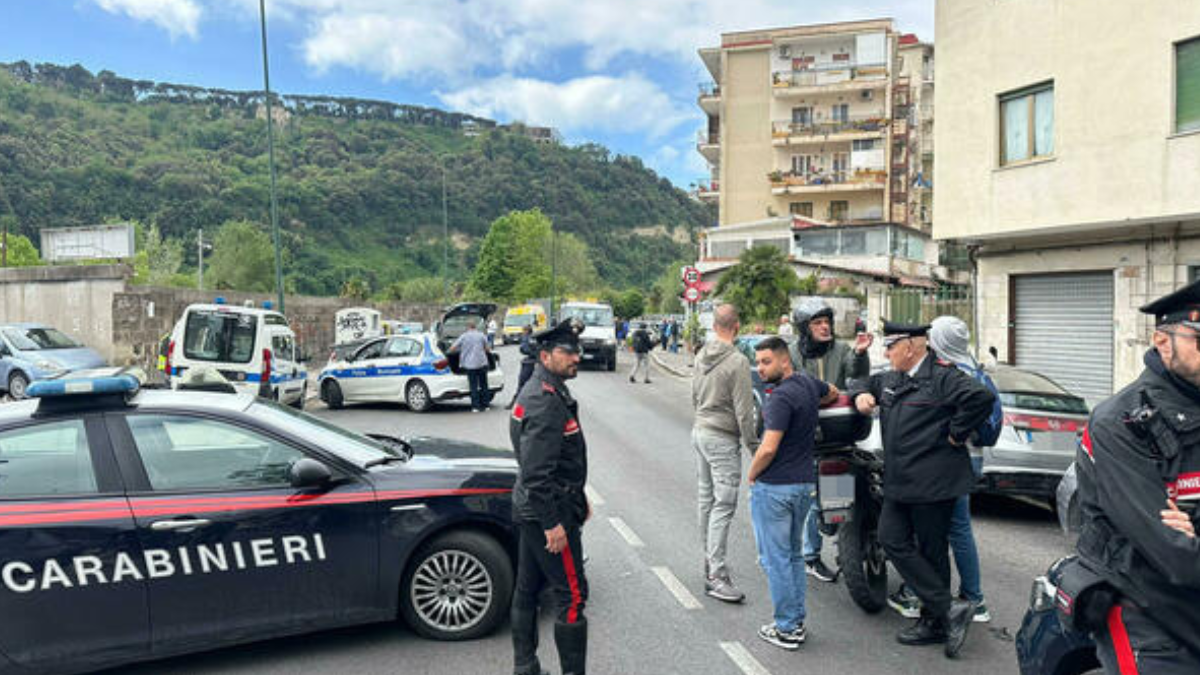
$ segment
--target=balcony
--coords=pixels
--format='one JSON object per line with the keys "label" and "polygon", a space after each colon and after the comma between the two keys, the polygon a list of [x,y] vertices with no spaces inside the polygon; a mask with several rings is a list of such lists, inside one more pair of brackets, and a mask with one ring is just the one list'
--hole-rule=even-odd
{"label": "balcony", "polygon": [[701,109],[707,114],[712,117],[717,117],[720,113],[720,107],[721,95],[720,86],[715,83],[699,83],[698,103]]}
{"label": "balcony", "polygon": [[701,155],[712,164],[716,166],[720,158],[719,134],[700,130],[697,134],[697,148]]}
{"label": "balcony", "polygon": [[883,168],[875,169],[858,169],[854,171],[812,172],[803,175],[792,172],[775,171],[767,175],[771,186],[772,194],[777,196],[818,193],[853,192],[882,190],[886,186],[887,174]]}
{"label": "balcony", "polygon": [[853,116],[845,120],[832,120],[825,122],[799,123],[789,122],[772,122],[772,143],[777,146],[800,145],[805,143],[847,141],[881,138],[888,125],[888,121],[882,112],[876,114]]}
{"label": "balcony", "polygon": [[716,203],[719,199],[719,182],[713,179],[710,183],[700,182],[696,183],[696,191],[694,193],[699,200],[706,203]]}
{"label": "balcony", "polygon": [[840,64],[835,67],[829,66],[805,70],[776,71],[772,75],[772,90],[775,97],[794,96],[832,92],[872,90],[885,87],[888,82],[886,65],[868,66],[857,66],[850,64]]}

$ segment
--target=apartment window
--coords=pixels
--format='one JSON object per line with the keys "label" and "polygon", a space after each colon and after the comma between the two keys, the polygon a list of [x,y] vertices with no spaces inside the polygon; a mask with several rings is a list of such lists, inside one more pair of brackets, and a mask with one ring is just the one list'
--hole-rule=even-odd
{"label": "apartment window", "polygon": [[1001,166],[1052,155],[1054,151],[1054,98],[1053,83],[1047,83],[1000,96],[1000,106]]}
{"label": "apartment window", "polygon": [[863,139],[861,140],[856,140],[852,141],[852,147],[853,151],[871,151],[876,149],[881,143],[881,139]]}
{"label": "apartment window", "polygon": [[1175,44],[1176,90],[1175,131],[1179,133],[1196,130],[1200,130],[1200,36]]}
{"label": "apartment window", "polygon": [[804,176],[811,172],[815,168],[817,164],[815,156],[809,155],[792,155],[792,174],[799,176]]}
{"label": "apartment window", "polygon": [[1188,265],[1188,284],[1194,283],[1200,279],[1200,265]]}
{"label": "apartment window", "polygon": [[849,104],[835,104],[831,106],[831,117],[834,122],[848,122],[849,118]]}
{"label": "apartment window", "polygon": [[833,172],[836,180],[840,181],[845,180],[845,176],[849,163],[849,154],[843,152],[833,153]]}
{"label": "apartment window", "polygon": [[789,204],[789,209],[791,214],[806,217],[812,217],[813,213],[813,202],[794,202]]}
{"label": "apartment window", "polygon": [[831,221],[843,221],[847,219],[849,214],[849,202],[842,200],[830,201],[830,207],[829,212]]}
{"label": "apartment window", "polygon": [[843,255],[865,255],[867,252],[867,233],[863,231],[847,231],[845,230],[841,232],[841,238],[840,253]]}
{"label": "apartment window", "polygon": [[810,125],[812,120],[812,111],[811,107],[794,107],[792,110],[792,123],[800,125]]}

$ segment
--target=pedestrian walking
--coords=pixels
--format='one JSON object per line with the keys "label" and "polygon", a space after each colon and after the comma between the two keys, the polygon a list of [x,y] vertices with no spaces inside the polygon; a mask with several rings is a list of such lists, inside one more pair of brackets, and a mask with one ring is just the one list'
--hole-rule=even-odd
{"label": "pedestrian walking", "polygon": [[742,470],[742,448],[751,451],[758,447],[757,422],[751,375],[743,357],[734,344],[740,325],[736,308],[726,303],[714,311],[713,329],[716,339],[707,343],[697,356],[692,384],[692,402],[695,413],[690,442],[697,458],[699,523],[702,546],[705,558],[705,593],[724,602],[741,602],[745,597],[733,582],[727,562],[727,547],[730,525],[737,507]]}
{"label": "pedestrian walking", "polygon": [[[795,309],[791,318],[797,338],[789,349],[793,368],[805,372],[843,391],[847,391],[850,380],[869,376],[870,366],[868,351],[874,337],[866,333],[857,335],[853,345],[837,340],[834,329],[834,312],[828,304],[819,300],[808,300]],[[807,574],[821,581],[835,583],[841,570],[830,570],[822,560],[823,538],[820,531],[820,511],[819,504],[814,493],[805,527],[804,544],[804,555]]]}
{"label": "pedestrian walking", "polygon": [[632,337],[633,347],[636,359],[628,379],[631,383],[635,382],[638,373],[642,371],[645,383],[650,383],[649,372],[649,352],[654,344],[644,322],[639,324]]}
{"label": "pedestrian walking", "polygon": [[766,574],[774,611],[772,622],[761,626],[757,634],[764,641],[787,650],[796,650],[806,639],[806,600],[807,578],[804,568],[803,531],[815,490],[816,474],[814,456],[819,404],[837,397],[839,390],[805,373],[793,371],[786,342],[773,335],[755,345],[758,372],[763,382],[775,386],[763,409],[764,431],[762,440],[755,452],[748,473],[750,487],[751,517],[761,566]]}
{"label": "pedestrian walking", "polygon": [[536,335],[537,358],[533,375],[520,392],[510,418],[509,430],[519,469],[512,497],[514,519],[518,535],[518,563],[511,615],[515,675],[545,675],[537,655],[539,597],[544,587],[555,608],[554,638],[563,675],[585,675],[588,625],[584,612],[589,593],[580,530],[592,513],[584,492],[587,476],[587,450],[577,405],[565,383],[576,376],[580,357],[578,334],[584,328],[578,320],[569,319]]}
{"label": "pedestrian walking", "polygon": [[497,322],[493,319],[490,319],[487,324],[487,341],[490,348],[494,348],[494,343],[498,328]]}
{"label": "pedestrian walking", "polygon": [[795,333],[790,322],[789,316],[785,314],[780,317],[778,327],[778,335],[783,338],[793,337]]}
{"label": "pedestrian walking", "polygon": [[1072,613],[1080,629],[1094,632],[1098,658],[1107,674],[1145,673],[1150,675],[1200,673],[1200,541],[1195,537],[1200,499],[1200,285],[1197,281],[1142,307],[1140,311],[1154,316],[1155,326],[1141,377],[1093,409],[1077,454],[1078,492],[1083,520],[1078,542],[1079,564],[1064,568],[1063,582],[1075,589]]}
{"label": "pedestrian walking", "polygon": [[953,599],[950,592],[949,528],[956,500],[970,491],[974,481],[966,440],[991,413],[995,395],[948,361],[929,355],[927,343],[928,327],[884,322],[885,352],[893,370],[873,375],[865,389],[851,393],[858,411],[868,415],[879,409],[884,452],[884,500],[879,523],[879,539],[890,561],[922,602],[921,615],[913,625],[897,634],[897,640],[904,645],[944,644],[946,657],[956,658],[965,640],[974,610],[972,601]]}
{"label": "pedestrian walking", "polygon": [[670,330],[671,326],[669,320],[664,319],[660,326],[660,348],[665,352],[668,348],[670,336]]}
{"label": "pedestrian walking", "polygon": [[512,409],[522,389],[533,373],[537,360],[537,349],[532,337],[532,327],[527,325],[522,328],[522,335],[518,350],[522,355],[521,366],[517,385],[512,398],[505,409]]}
{"label": "pedestrian walking", "polygon": [[459,353],[459,366],[467,374],[472,412],[480,412],[486,409],[490,404],[492,394],[489,388],[487,377],[490,363],[491,351],[487,338],[479,331],[475,320],[468,320],[467,330],[452,343],[448,353]]}
{"label": "pedestrian walking", "polygon": [[670,326],[670,351],[673,353],[678,353],[681,334],[681,329],[677,320],[672,319]]}

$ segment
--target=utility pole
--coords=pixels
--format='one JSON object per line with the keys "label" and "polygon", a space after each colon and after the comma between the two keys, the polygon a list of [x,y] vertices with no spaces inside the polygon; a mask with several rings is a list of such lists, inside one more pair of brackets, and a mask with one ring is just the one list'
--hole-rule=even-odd
{"label": "utility pole", "polygon": [[197,242],[197,253],[198,273],[197,290],[203,290],[203,243],[202,228],[198,229]]}
{"label": "utility pole", "polygon": [[284,297],[282,271],[282,260],[277,208],[276,187],[276,177],[274,157],[273,134],[273,121],[269,80],[267,37],[265,14],[265,0],[259,0],[262,43],[263,67],[268,139],[270,186],[270,211],[275,257],[276,288],[279,313],[284,313]]}
{"label": "utility pole", "polygon": [[556,231],[551,224],[552,254],[552,276],[551,281],[550,316],[556,319],[555,308],[557,292],[556,285],[556,259],[557,255],[556,236]]}
{"label": "utility pole", "polygon": [[449,243],[448,232],[448,220],[447,197],[446,179],[445,156],[439,157],[439,164],[441,169],[442,187],[443,237],[443,262],[442,266],[443,286],[443,307],[449,307],[448,288],[448,247]]}
{"label": "utility pole", "polygon": [[0,217],[0,222],[3,222],[3,227],[2,240],[0,240],[0,267],[7,267],[8,235],[8,219],[6,218]]}

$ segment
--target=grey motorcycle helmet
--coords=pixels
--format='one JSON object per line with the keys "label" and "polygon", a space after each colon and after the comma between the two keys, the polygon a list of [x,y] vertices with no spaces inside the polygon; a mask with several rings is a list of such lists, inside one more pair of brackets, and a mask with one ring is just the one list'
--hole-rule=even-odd
{"label": "grey motorcycle helmet", "polygon": [[814,319],[824,317],[828,318],[832,330],[834,326],[834,310],[822,300],[813,298],[805,300],[793,310],[791,320],[799,336],[807,336],[808,324]]}

